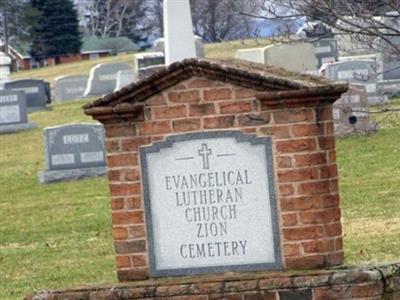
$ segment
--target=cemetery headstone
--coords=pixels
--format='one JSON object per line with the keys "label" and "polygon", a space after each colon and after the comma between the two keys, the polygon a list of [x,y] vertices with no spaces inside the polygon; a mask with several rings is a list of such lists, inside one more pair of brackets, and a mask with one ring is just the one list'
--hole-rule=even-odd
{"label": "cemetery headstone", "polygon": [[45,183],[69,180],[75,180],[87,177],[92,177],[106,174],[106,159],[104,145],[104,130],[102,125],[98,124],[72,124],[46,128],[43,133],[44,137],[44,142],[46,170],[38,174],[39,182]]}
{"label": "cemetery headstone", "polygon": [[4,88],[4,84],[10,80],[9,77],[10,73],[11,59],[2,52],[0,50],[0,90]]}
{"label": "cemetery headstone", "polygon": [[317,64],[318,70],[323,64],[328,63],[332,63],[338,61],[338,56],[337,41],[334,39],[317,39],[317,40],[313,42],[314,48],[314,52],[317,60]]}
{"label": "cemetery headstone", "polygon": [[380,92],[384,95],[386,95],[392,97],[400,97],[400,79],[396,80],[386,80],[378,81],[378,85]]}
{"label": "cemetery headstone", "polygon": [[139,69],[138,78],[140,80],[142,80],[154,74],[163,69],[165,69],[165,65],[155,65],[151,66]]}
{"label": "cemetery headstone", "polygon": [[88,80],[88,76],[82,75],[65,75],[67,76],[62,76],[55,79],[55,101],[64,101],[81,99],[83,96],[86,89],[87,84]]}
{"label": "cemetery headstone", "polygon": [[314,53],[314,47],[311,43],[299,42],[299,43],[271,45],[263,48],[259,48],[238,50],[236,53],[236,58],[279,67],[292,71],[304,73],[316,73],[318,69]]}
{"label": "cemetery headstone", "polygon": [[135,55],[134,58],[134,68],[135,76],[139,76],[140,70],[146,68],[153,66],[165,65],[165,57],[163,52],[146,52],[144,53],[140,53]]}
{"label": "cemetery headstone", "polygon": [[25,92],[26,96],[28,112],[39,110],[44,110],[50,108],[49,104],[51,104],[50,89],[48,83],[42,80],[28,79],[24,79],[22,80],[18,80],[7,82],[5,85],[5,89]]}
{"label": "cemetery headstone", "polygon": [[377,125],[369,119],[369,114],[368,97],[366,91],[365,86],[361,85],[350,84],[348,92],[344,93],[333,105],[333,114],[335,129],[335,134],[338,136],[345,136],[355,134],[365,135],[376,131]]}
{"label": "cemetery headstone", "polygon": [[178,1],[174,0],[164,0],[163,5],[164,34],[165,42],[165,55],[166,65],[169,65],[175,62],[188,58],[196,58],[196,52],[193,31],[193,27],[190,6],[189,0],[182,0]]}
{"label": "cemetery headstone", "polygon": [[12,133],[24,130],[32,129],[37,127],[36,124],[28,123],[27,113],[27,109],[26,96],[24,92],[20,91],[4,90],[0,90],[0,133]]}
{"label": "cemetery headstone", "polygon": [[379,53],[375,53],[373,54],[358,55],[344,56],[340,56],[339,58],[339,62],[354,61],[370,61],[374,67],[376,72],[376,76],[379,82],[383,80],[384,68],[384,60],[381,54]]}
{"label": "cemetery headstone", "polygon": [[358,84],[364,85],[366,89],[368,96],[368,104],[378,104],[383,103],[387,101],[387,97],[381,94],[378,88],[378,82],[376,74],[376,67],[373,61],[348,61],[346,62],[341,62],[326,64],[321,67],[320,72],[325,77],[335,80],[345,81],[349,83]]}
{"label": "cemetery headstone", "polygon": [[[204,58],[204,43],[201,37],[200,37],[196,35],[194,37],[196,52],[196,57],[199,58]],[[153,51],[158,52],[164,52],[165,51],[164,38],[157,38],[153,43],[153,48],[152,46]]]}
{"label": "cemetery headstone", "polygon": [[383,62],[383,80],[400,80],[400,60],[396,59],[391,59],[393,60],[388,59]]}
{"label": "cemetery headstone", "polygon": [[117,78],[117,72],[123,70],[130,70],[131,68],[130,66],[124,63],[109,63],[105,64],[99,64],[91,69],[90,74],[84,96],[93,96],[104,95],[112,92],[115,90]]}
{"label": "cemetery headstone", "polygon": [[135,82],[135,72],[132,70],[122,70],[117,72],[117,79],[115,91],[117,91],[126,86],[134,82]]}

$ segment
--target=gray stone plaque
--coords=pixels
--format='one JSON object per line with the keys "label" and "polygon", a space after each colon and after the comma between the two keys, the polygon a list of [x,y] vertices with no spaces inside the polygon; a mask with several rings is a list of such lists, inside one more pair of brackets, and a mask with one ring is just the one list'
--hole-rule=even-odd
{"label": "gray stone plaque", "polygon": [[281,269],[280,239],[278,230],[271,147],[271,138],[258,138],[254,136],[245,135],[238,131],[221,131],[217,132],[195,133],[168,137],[165,142],[156,143],[151,146],[140,148],[146,216],[148,223],[148,233],[151,276],[174,276],[229,271]]}
{"label": "gray stone plaque", "polygon": [[25,93],[21,91],[5,90],[0,90],[0,133],[12,133],[28,129],[34,128],[37,126],[34,124],[29,124],[27,118],[27,109],[26,98]]}
{"label": "gray stone plaque", "polygon": [[5,89],[17,91],[21,91],[25,92],[28,112],[31,111],[47,109],[47,105],[51,103],[49,87],[47,83],[42,80],[25,79],[23,80],[18,80],[5,83]]}
{"label": "gray stone plaque", "polygon": [[74,100],[82,98],[86,89],[87,84],[88,80],[88,76],[82,75],[71,75],[59,77],[55,79],[55,101],[63,101]]}
{"label": "gray stone plaque", "polygon": [[96,176],[105,174],[106,170],[106,159],[104,147],[104,130],[102,125],[98,124],[73,124],[47,128],[44,129],[44,141],[46,168],[44,172],[39,173],[39,181],[43,183],[48,182],[74,179],[78,179],[84,177]]}
{"label": "gray stone plaque", "polygon": [[117,81],[117,72],[123,70],[131,70],[130,66],[124,63],[109,63],[105,64],[101,64],[97,65],[91,69],[90,74],[84,96],[93,96],[104,95],[112,92],[115,90]]}

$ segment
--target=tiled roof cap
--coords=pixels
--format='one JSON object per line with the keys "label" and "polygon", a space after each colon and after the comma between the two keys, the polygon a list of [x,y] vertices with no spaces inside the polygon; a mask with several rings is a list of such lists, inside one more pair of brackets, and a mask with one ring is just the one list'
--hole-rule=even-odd
{"label": "tiled roof cap", "polygon": [[313,90],[334,91],[344,89],[345,83],[331,81],[325,78],[288,71],[281,68],[240,60],[219,60],[197,59],[187,59],[173,64],[140,81],[131,84],[118,91],[107,95],[91,103],[86,104],[83,108],[88,115],[92,109],[98,107],[112,107],[124,103],[137,104],[145,101],[150,97],[184,80],[197,76],[229,83],[236,85],[261,91],[269,90],[277,92],[282,91],[298,91]]}

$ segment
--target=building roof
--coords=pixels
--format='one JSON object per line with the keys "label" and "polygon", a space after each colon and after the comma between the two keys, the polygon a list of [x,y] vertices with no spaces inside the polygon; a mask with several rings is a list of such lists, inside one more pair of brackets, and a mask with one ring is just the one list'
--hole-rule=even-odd
{"label": "building roof", "polygon": [[130,52],[139,50],[139,47],[126,37],[99,38],[94,36],[90,36],[88,37],[84,37],[82,40],[83,43],[81,49],[81,53],[89,53],[110,52],[120,53],[123,52]]}
{"label": "building roof", "polygon": [[29,58],[31,57],[29,52],[30,50],[30,43],[26,42],[18,42],[16,43],[10,43],[9,46],[10,49],[21,58]]}
{"label": "building roof", "polygon": [[241,60],[227,60],[187,59],[180,62],[177,62],[167,67],[140,81],[131,84],[115,92],[87,104],[83,107],[86,114],[91,115],[115,113],[122,113],[130,111],[150,97],[184,80],[197,76],[228,83],[247,88],[251,88],[260,91],[270,91],[265,93],[260,93],[259,97],[267,100],[275,97],[287,97],[292,98],[297,96],[312,95],[320,96],[326,94],[341,94],[347,90],[347,84],[343,82],[335,82],[322,77],[302,74],[288,71],[284,69]]}

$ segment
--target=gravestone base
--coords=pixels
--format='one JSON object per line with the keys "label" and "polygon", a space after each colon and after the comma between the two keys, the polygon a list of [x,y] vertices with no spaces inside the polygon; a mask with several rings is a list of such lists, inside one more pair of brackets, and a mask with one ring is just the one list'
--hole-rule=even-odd
{"label": "gravestone base", "polygon": [[393,96],[400,96],[400,79],[396,79],[398,80],[387,80],[379,81],[378,84],[379,89],[381,90],[384,95]]}
{"label": "gravestone base", "polygon": [[53,109],[53,107],[49,105],[41,107],[27,107],[27,112],[29,113],[41,111],[52,111]]}
{"label": "gravestone base", "polygon": [[376,105],[387,104],[388,102],[388,97],[385,95],[379,95],[377,96],[368,96],[368,104],[371,105]]}
{"label": "gravestone base", "polygon": [[58,299],[80,300],[101,299],[105,300],[152,299],[200,300],[223,299],[238,299],[251,300],[255,299],[278,300],[320,300],[341,299],[376,300],[380,299],[391,300],[400,299],[400,262],[391,264],[377,266],[346,268],[339,268],[315,271],[279,272],[230,273],[189,277],[157,279],[109,285],[83,286],[64,290],[46,291],[40,292],[33,296],[26,296],[25,300],[53,300]]}
{"label": "gravestone base", "polygon": [[55,170],[39,172],[38,175],[38,179],[41,184],[73,180],[77,180],[85,178],[96,177],[105,175],[107,172],[107,167],[95,167],[93,168],[70,169],[66,170]]}
{"label": "gravestone base", "polygon": [[0,125],[0,134],[6,134],[15,133],[20,131],[29,130],[37,128],[37,124],[33,123],[25,123],[21,124],[16,124],[4,125]]}

